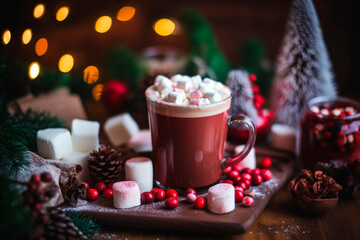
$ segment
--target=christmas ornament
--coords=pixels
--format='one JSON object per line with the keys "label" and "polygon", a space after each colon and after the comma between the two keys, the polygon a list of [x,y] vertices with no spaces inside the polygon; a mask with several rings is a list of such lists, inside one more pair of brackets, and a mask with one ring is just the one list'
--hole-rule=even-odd
{"label": "christmas ornament", "polygon": [[121,110],[125,107],[127,102],[128,102],[130,95],[130,94],[129,90],[127,86],[124,82],[117,80],[111,80],[106,83],[105,83],[101,97],[101,99],[105,106],[107,108],[111,111],[116,112]]}
{"label": "christmas ornament", "polygon": [[331,71],[331,65],[324,42],[318,18],[313,4],[311,0],[294,0],[292,5],[280,54],[277,61],[275,79],[272,91],[272,108],[276,115],[276,122],[284,123],[298,129],[300,119],[305,109],[307,102],[312,98],[318,96],[332,96],[336,95],[336,90]]}
{"label": "christmas ornament", "polygon": [[127,156],[125,151],[117,150],[113,148],[109,145],[101,145],[98,150],[95,150],[90,153],[90,157],[88,163],[89,168],[91,177],[98,182],[102,182],[106,183],[119,181],[124,179],[124,169],[125,161],[127,160]]}

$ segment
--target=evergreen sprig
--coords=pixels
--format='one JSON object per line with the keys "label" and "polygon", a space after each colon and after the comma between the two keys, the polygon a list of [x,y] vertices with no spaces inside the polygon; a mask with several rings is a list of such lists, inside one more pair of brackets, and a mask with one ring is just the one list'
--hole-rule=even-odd
{"label": "evergreen sprig", "polygon": [[92,219],[92,218],[84,216],[84,215],[73,213],[66,213],[67,216],[72,220],[74,224],[84,235],[86,239],[95,239],[94,236],[97,233],[101,226],[95,223]]}

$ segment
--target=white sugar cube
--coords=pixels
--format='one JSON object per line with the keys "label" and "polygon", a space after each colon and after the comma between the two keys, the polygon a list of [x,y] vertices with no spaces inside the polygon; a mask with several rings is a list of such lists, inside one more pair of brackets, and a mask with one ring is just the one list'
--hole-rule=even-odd
{"label": "white sugar cube", "polygon": [[68,155],[65,156],[61,159],[65,162],[71,163],[73,164],[77,164],[82,166],[82,170],[79,175],[79,179],[83,181],[88,181],[91,177],[90,178],[90,173],[88,167],[89,153],[77,152],[73,152]]}
{"label": "white sugar cube", "polygon": [[37,139],[36,137],[37,142],[38,154],[42,157],[48,159],[55,159],[57,160],[70,153],[73,151],[72,141],[70,133],[67,129],[63,128],[50,128],[46,129],[37,131]]}
{"label": "white sugar cube", "polygon": [[133,137],[139,132],[139,127],[135,120],[131,117],[129,113],[124,113],[112,117],[106,120],[105,124],[104,125],[104,129],[112,145],[117,146],[125,143]]}
{"label": "white sugar cube", "polygon": [[99,132],[100,126],[99,122],[95,121],[82,120],[78,119],[74,119],[72,122],[72,135],[73,147],[74,151],[84,152],[88,152],[93,150],[98,147],[99,143]]}
{"label": "white sugar cube", "polygon": [[214,91],[208,91],[204,93],[204,97],[209,99],[211,103],[213,103],[221,101],[221,95],[218,93]]}
{"label": "white sugar cube", "polygon": [[165,101],[178,104],[184,103],[182,102],[184,101],[186,97],[185,93],[170,92],[165,98]]}

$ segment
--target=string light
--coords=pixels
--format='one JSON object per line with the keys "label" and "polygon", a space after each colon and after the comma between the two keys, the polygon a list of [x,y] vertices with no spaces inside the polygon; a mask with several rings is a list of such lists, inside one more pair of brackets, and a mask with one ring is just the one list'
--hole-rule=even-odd
{"label": "string light", "polygon": [[62,21],[66,19],[69,13],[69,8],[68,6],[64,6],[60,8],[59,8],[56,14],[56,20],[58,21]]}
{"label": "string light", "polygon": [[35,51],[38,56],[41,56],[45,54],[48,48],[48,42],[46,38],[41,38],[36,42],[35,47]]}
{"label": "string light", "polygon": [[83,72],[83,78],[85,82],[89,84],[93,84],[93,83],[97,82],[97,81],[99,77],[99,71],[97,67],[93,66],[87,66]]}
{"label": "string light", "polygon": [[39,75],[40,71],[40,66],[38,62],[32,62],[29,66],[28,73],[29,77],[31,78],[29,79],[34,79]]}
{"label": "string light", "polygon": [[37,4],[34,8],[33,13],[34,18],[37,19],[41,18],[44,15],[46,7],[45,6],[43,3],[41,3]]}
{"label": "string light", "polygon": [[73,57],[69,54],[64,54],[60,59],[58,65],[60,71],[66,73],[70,71],[73,67],[74,63],[74,61]]}
{"label": "string light", "polygon": [[117,19],[120,21],[128,21],[132,19],[134,17],[135,13],[135,8],[131,6],[124,6],[126,7],[122,7],[118,12],[117,15]]}
{"label": "string light", "polygon": [[175,23],[169,19],[163,18],[164,19],[160,19],[154,23],[153,28],[156,33],[162,36],[167,36],[173,33],[175,29]]}
{"label": "string light", "polygon": [[27,29],[23,32],[22,37],[22,43],[25,45],[29,43],[31,41],[32,37],[32,31],[29,27],[29,29]]}
{"label": "string light", "polygon": [[99,18],[98,19],[95,24],[95,30],[100,33],[104,33],[108,31],[110,28],[112,24],[112,19],[108,16],[103,16]]}
{"label": "string light", "polygon": [[92,90],[92,95],[94,99],[94,100],[99,101],[101,98],[102,93],[104,86],[103,84],[98,84],[94,86]]}
{"label": "string light", "polygon": [[10,42],[11,38],[11,33],[9,29],[5,29],[3,32],[2,37],[2,41],[4,45],[6,45]]}

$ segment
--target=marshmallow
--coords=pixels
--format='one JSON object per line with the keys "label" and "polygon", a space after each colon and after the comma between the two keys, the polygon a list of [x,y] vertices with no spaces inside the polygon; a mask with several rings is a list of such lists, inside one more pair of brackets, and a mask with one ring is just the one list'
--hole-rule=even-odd
{"label": "marshmallow", "polygon": [[191,105],[201,106],[204,105],[212,103],[208,100],[210,99],[205,98],[205,99],[203,98],[201,99],[191,99],[189,103]]}
{"label": "marshmallow", "polygon": [[164,88],[171,87],[172,87],[172,83],[171,80],[170,80],[167,78],[161,75],[157,76],[159,77],[156,77],[160,79],[158,83],[159,84],[158,86],[158,90],[161,92]]}
{"label": "marshmallow", "polygon": [[112,117],[106,120],[106,121],[104,125],[104,129],[110,141],[114,146],[118,146],[127,142],[139,132],[139,127],[136,122],[130,115],[129,113],[124,113]]}
{"label": "marshmallow", "polygon": [[165,102],[166,101],[178,104],[183,103],[183,101],[184,101],[186,97],[185,93],[170,92],[165,98]]}
{"label": "marshmallow", "polygon": [[207,202],[208,200],[208,210],[214,213],[219,214],[224,214],[233,211],[235,208],[235,191],[233,185],[226,183],[220,183],[218,184],[213,186],[209,188],[208,193]]}
{"label": "marshmallow", "polygon": [[172,87],[168,87],[161,90],[161,98],[164,99],[169,93],[173,91]]}
{"label": "marshmallow", "polygon": [[193,85],[197,86],[199,84],[202,82],[201,76],[199,75],[198,75],[191,77],[191,78]]}
{"label": "marshmallow", "polygon": [[141,130],[133,137],[127,142],[127,147],[130,148],[134,149],[137,152],[152,152],[151,131],[148,129],[144,130]]}
{"label": "marshmallow", "polygon": [[274,124],[271,126],[270,133],[270,144],[275,148],[291,152],[295,152],[296,144],[296,130],[293,128],[287,125],[283,124]]}
{"label": "marshmallow", "polygon": [[204,78],[203,83],[207,84],[210,88],[214,88],[216,83],[217,83],[217,82],[209,78]]}
{"label": "marshmallow", "polygon": [[187,80],[183,78],[183,79],[177,81],[177,88],[184,89],[182,90],[187,91],[192,85],[191,80]]}
{"label": "marshmallow", "polygon": [[113,197],[114,207],[120,209],[129,208],[133,207],[138,206],[141,204],[140,190],[138,185],[136,182],[132,181],[120,181],[122,182],[118,182],[114,183],[113,188]]}
{"label": "marshmallow", "polygon": [[177,75],[172,76],[170,80],[174,82],[176,82],[182,79],[184,77],[180,74],[175,74]]}
{"label": "marshmallow", "polygon": [[89,169],[88,168],[89,153],[77,152],[73,152],[68,155],[63,157],[62,160],[69,163],[81,165],[82,166],[82,170],[79,175],[80,180],[84,181],[88,181],[91,178]]}
{"label": "marshmallow", "polygon": [[141,193],[149,191],[151,191],[153,187],[153,165],[151,159],[144,157],[135,157],[126,161],[125,166],[125,176],[126,180],[131,181],[135,181],[139,185],[140,191]]}
{"label": "marshmallow", "polygon": [[204,97],[205,97],[209,99],[211,103],[213,103],[221,101],[221,99],[222,99],[220,94],[214,91],[207,91],[204,93]]}
{"label": "marshmallow", "polygon": [[198,88],[204,95],[204,93],[212,90],[208,84],[204,83],[200,83],[198,84]]}
{"label": "marshmallow", "polygon": [[[248,154],[243,160],[239,162],[239,165],[243,167],[244,168],[248,168],[252,169],[256,168],[256,161],[255,148],[252,148]],[[236,156],[241,152],[245,145],[239,145],[235,147],[234,151]]]}
{"label": "marshmallow", "polygon": [[37,139],[36,137],[38,153],[41,157],[48,159],[59,159],[68,154],[72,152],[73,150],[72,142],[70,133],[67,129],[63,128],[50,128],[46,129],[37,131]]}
{"label": "marshmallow", "polygon": [[84,152],[88,152],[93,150],[98,147],[99,143],[99,132],[100,126],[99,122],[95,121],[91,121],[76,119],[75,118],[72,122],[72,137],[73,147],[74,151]]}

